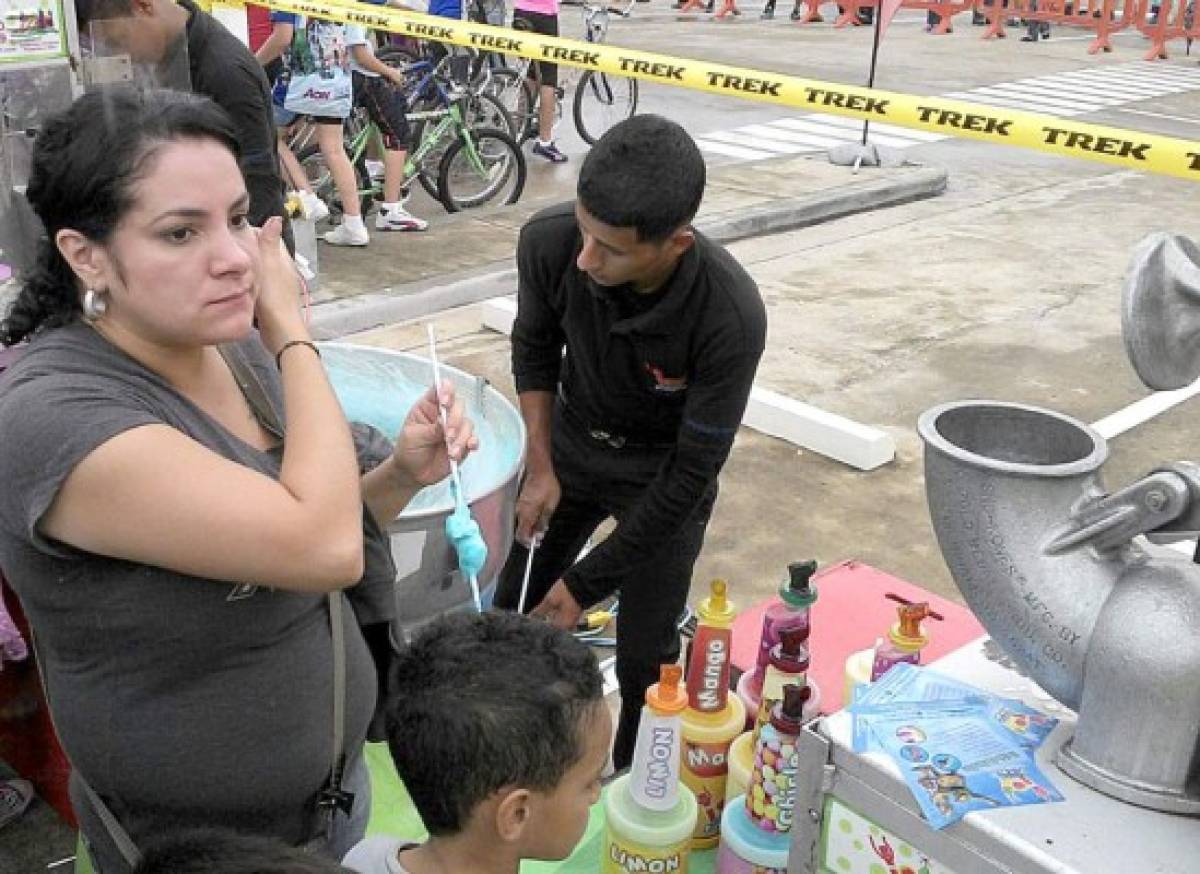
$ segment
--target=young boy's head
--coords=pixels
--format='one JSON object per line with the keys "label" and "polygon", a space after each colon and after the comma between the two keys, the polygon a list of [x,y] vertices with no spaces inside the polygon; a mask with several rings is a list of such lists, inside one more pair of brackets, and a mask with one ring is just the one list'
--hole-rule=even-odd
{"label": "young boy's head", "polygon": [[134,874],[354,874],[334,861],[312,855],[276,839],[239,833],[217,828],[197,828],[165,833],[145,849],[141,863],[135,869]]}
{"label": "young boy's head", "polygon": [[460,835],[488,847],[506,846],[517,858],[560,859],[570,854],[586,827],[589,809],[600,796],[600,777],[607,761],[612,722],[602,696],[602,680],[592,653],[568,633],[514,613],[446,615],[423,628],[395,665],[388,719],[389,745],[395,764],[433,840]]}

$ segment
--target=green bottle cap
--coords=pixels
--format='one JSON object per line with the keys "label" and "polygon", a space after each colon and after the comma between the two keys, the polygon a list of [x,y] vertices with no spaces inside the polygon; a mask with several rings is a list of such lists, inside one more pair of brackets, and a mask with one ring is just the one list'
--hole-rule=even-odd
{"label": "green bottle cap", "polygon": [[808,607],[817,600],[817,590],[812,584],[811,578],[816,572],[818,565],[814,559],[809,561],[792,563],[788,565],[789,578],[781,587],[779,593],[784,603],[792,607]]}

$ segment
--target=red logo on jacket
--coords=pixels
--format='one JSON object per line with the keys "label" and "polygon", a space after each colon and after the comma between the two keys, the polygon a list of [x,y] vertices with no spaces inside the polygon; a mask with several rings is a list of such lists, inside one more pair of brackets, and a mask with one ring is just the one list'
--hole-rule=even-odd
{"label": "red logo on jacket", "polygon": [[655,366],[647,362],[644,366],[647,372],[651,374],[655,380],[655,391],[671,393],[677,392],[687,389],[687,384],[686,377],[682,376],[678,377],[669,377],[664,374],[661,368]]}

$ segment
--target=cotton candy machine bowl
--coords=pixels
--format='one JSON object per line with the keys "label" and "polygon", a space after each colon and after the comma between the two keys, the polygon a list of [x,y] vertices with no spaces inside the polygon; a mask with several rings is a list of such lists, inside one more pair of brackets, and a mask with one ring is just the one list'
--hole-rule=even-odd
{"label": "cotton candy machine bowl", "polygon": [[[461,465],[463,486],[473,515],[479,525],[488,548],[488,559],[478,579],[485,608],[490,604],[498,575],[512,542],[516,498],[525,445],[525,429],[517,409],[483,379],[442,364],[442,378],[452,380],[480,439],[480,448]],[[454,508],[448,480],[422,490],[388,528],[396,566],[397,630],[399,639],[433,617],[451,610],[473,608],[469,584],[461,575],[455,553],[446,536],[445,521]],[[351,344],[327,343],[321,345],[323,360],[333,387],[348,419],[373,426],[394,439],[414,401],[432,385],[432,368],[428,359],[408,353]]]}

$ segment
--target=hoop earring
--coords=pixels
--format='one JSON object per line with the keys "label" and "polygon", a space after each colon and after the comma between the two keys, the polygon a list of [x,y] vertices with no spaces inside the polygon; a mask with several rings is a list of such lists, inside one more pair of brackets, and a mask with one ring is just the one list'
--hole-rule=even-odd
{"label": "hoop earring", "polygon": [[81,307],[84,319],[89,322],[94,322],[100,319],[107,311],[107,302],[103,297],[103,293],[90,288],[85,291],[82,301]]}

